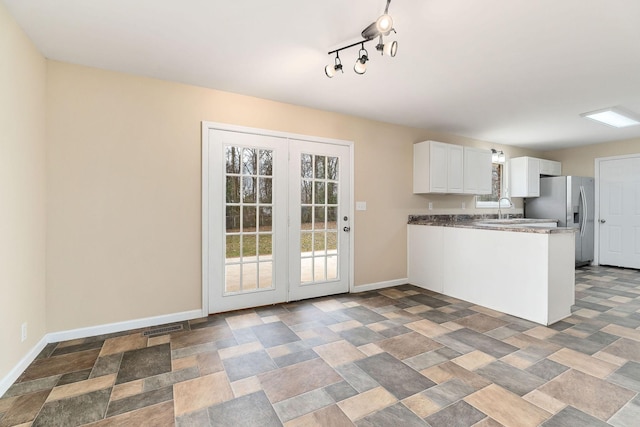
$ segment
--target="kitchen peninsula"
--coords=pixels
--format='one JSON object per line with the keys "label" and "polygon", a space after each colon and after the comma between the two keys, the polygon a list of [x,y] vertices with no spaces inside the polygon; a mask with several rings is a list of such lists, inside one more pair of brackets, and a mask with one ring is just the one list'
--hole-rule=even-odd
{"label": "kitchen peninsula", "polygon": [[500,220],[466,216],[427,215],[409,217],[408,228],[408,277],[411,284],[544,325],[549,325],[569,316],[575,299],[575,248],[575,228],[557,228],[554,220],[536,220],[522,219]]}

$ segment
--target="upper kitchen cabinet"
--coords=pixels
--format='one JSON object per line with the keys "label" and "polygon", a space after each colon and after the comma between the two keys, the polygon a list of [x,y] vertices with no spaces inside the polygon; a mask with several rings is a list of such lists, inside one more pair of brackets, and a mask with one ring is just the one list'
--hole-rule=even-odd
{"label": "upper kitchen cabinet", "polygon": [[464,172],[463,177],[464,189],[464,193],[477,195],[488,194],[492,194],[492,159],[491,150],[464,146]]}
{"label": "upper kitchen cabinet", "polygon": [[561,176],[562,174],[561,166],[561,162],[543,159],[539,159],[540,163],[540,175],[553,176]]}
{"label": "upper kitchen cabinet", "polygon": [[539,197],[540,193],[540,175],[557,176],[561,175],[561,164],[560,162],[530,157],[520,157],[509,160],[510,192],[510,197]]}
{"label": "upper kitchen cabinet", "polygon": [[529,157],[520,157],[509,160],[510,194],[511,197],[538,197],[540,193],[540,183],[539,179],[540,171],[540,159]]}
{"label": "upper kitchen cabinet", "polygon": [[414,149],[413,192],[418,194],[423,193],[463,193],[464,155],[464,150],[462,146],[432,141],[427,141],[414,144]]}

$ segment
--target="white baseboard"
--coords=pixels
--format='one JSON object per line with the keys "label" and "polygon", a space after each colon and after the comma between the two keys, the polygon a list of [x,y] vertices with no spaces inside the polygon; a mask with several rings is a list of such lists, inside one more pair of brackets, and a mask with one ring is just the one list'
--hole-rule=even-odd
{"label": "white baseboard", "polygon": [[9,373],[0,380],[0,396],[2,396],[45,347],[49,343],[64,341],[130,330],[184,321],[203,317],[201,309],[184,312],[138,319],[64,331],[49,333],[42,337],[40,341],[31,349]]}
{"label": "white baseboard", "polygon": [[47,334],[49,343],[64,341],[124,331],[129,330],[142,328],[189,320],[202,317],[202,309],[183,312],[132,320],[101,325],[51,333]]}
{"label": "white baseboard", "polygon": [[374,283],[356,286],[354,286],[351,292],[354,293],[362,292],[392,287],[401,285],[408,284],[408,278],[403,278],[387,281]]}
{"label": "white baseboard", "polygon": [[46,334],[40,340],[18,363],[4,378],[0,379],[0,396],[1,398],[23,372],[35,359],[45,347],[48,343]]}

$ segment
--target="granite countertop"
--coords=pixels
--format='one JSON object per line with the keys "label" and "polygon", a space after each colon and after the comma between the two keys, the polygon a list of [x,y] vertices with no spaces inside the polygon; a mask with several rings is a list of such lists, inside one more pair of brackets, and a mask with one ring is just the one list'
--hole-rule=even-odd
{"label": "granite countertop", "polygon": [[467,228],[516,232],[520,232],[544,234],[569,233],[575,233],[578,229],[566,227],[549,227],[533,226],[528,224],[553,223],[558,223],[557,219],[533,219],[520,217],[505,219],[498,219],[494,216],[478,215],[410,215],[408,224],[415,225],[437,226],[446,227]]}

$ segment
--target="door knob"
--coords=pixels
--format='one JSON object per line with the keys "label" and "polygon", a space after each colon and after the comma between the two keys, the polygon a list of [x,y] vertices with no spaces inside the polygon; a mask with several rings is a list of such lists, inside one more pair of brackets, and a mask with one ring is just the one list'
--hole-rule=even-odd
{"label": "door knob", "polygon": [[603,224],[606,223],[606,219],[600,219],[599,222]]}
{"label": "door knob", "polygon": [[350,231],[350,227],[346,226],[343,228],[343,231],[348,232]]}

